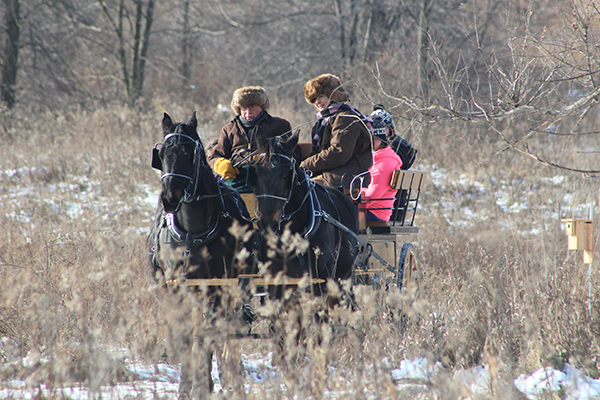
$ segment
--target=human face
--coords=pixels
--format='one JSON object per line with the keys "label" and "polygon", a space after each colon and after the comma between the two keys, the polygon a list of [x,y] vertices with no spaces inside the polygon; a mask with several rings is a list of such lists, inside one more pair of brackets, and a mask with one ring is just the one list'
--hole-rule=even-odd
{"label": "human face", "polygon": [[375,137],[373,137],[373,151],[376,151],[380,149],[381,147],[382,142],[379,138]]}
{"label": "human face", "polygon": [[326,108],[328,107],[330,102],[328,97],[324,95],[320,95],[315,101],[314,104],[315,108],[319,111],[321,111]]}
{"label": "human face", "polygon": [[261,106],[252,106],[248,108],[240,108],[240,115],[245,119],[249,121],[255,119],[263,110]]}

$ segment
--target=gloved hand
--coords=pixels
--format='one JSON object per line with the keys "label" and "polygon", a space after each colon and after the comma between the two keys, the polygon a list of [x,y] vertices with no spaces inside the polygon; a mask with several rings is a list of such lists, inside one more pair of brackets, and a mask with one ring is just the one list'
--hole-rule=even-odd
{"label": "gloved hand", "polygon": [[218,158],[214,164],[214,169],[216,173],[220,175],[225,179],[235,179],[239,172],[239,168],[234,168],[230,160],[225,158]]}

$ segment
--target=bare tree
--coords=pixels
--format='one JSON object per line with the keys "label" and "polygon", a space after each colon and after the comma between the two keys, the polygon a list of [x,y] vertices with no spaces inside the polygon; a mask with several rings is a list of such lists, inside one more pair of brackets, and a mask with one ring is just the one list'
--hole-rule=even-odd
{"label": "bare tree", "polygon": [[117,58],[121,67],[123,83],[126,89],[129,105],[133,106],[142,94],[145,75],[145,69],[150,42],[150,38],[154,16],[155,0],[135,0],[131,2],[121,0],[112,7],[106,1],[98,0],[118,39]]}
{"label": "bare tree", "polygon": [[16,91],[15,87],[17,82],[18,64],[18,60],[20,45],[20,28],[21,24],[20,19],[20,5],[19,0],[4,0],[5,10],[4,16],[6,29],[6,37],[4,49],[4,53],[2,59],[2,79],[0,85],[0,89],[2,93],[2,99],[8,108],[12,108],[16,101]]}
{"label": "bare tree", "polygon": [[435,0],[422,0],[419,14],[417,40],[418,62],[418,76],[421,95],[425,103],[428,103],[429,99],[429,73],[427,68],[429,37],[429,17]]}
{"label": "bare tree", "polygon": [[[383,74],[378,75],[382,89],[397,106],[405,109],[408,118],[433,126],[440,123],[461,125],[475,124],[495,137],[497,145],[493,146],[492,156],[514,151],[548,166],[582,173],[599,174],[597,152],[582,152],[583,148],[592,146],[600,132],[596,129],[600,88],[597,83],[597,75],[600,70],[600,53],[597,49],[598,32],[593,21],[600,16],[600,8],[595,1],[584,2],[570,1],[570,12],[558,18],[549,4],[520,4],[505,7],[502,24],[497,24],[493,27],[481,25],[490,23],[490,10],[497,9],[498,5],[470,9],[472,24],[467,24],[464,18],[454,35],[461,47],[451,46],[439,36],[440,25],[429,26],[427,62],[433,63],[435,73],[425,89],[423,75],[420,88],[396,88],[399,95],[391,95]],[[555,152],[556,146],[548,146],[549,141],[562,143],[561,148],[576,146],[579,156],[572,158]],[[425,90],[430,91],[429,102],[422,104],[417,100]],[[430,12],[430,22],[435,20],[437,2]],[[492,28],[493,35],[485,34]],[[556,29],[547,29],[549,23]]]}
{"label": "bare tree", "polygon": [[190,69],[191,65],[191,60],[190,47],[191,43],[190,36],[190,0],[184,0],[183,21],[183,29],[181,45],[182,51],[182,72],[184,87],[188,87],[190,83],[191,73]]}

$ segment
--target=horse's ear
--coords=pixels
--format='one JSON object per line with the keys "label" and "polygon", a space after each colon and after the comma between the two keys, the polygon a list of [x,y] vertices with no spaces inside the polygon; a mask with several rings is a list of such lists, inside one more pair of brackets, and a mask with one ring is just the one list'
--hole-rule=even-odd
{"label": "horse's ear", "polygon": [[197,127],[197,123],[196,112],[194,111],[190,119],[186,125],[191,128],[195,131]]}
{"label": "horse's ear", "polygon": [[173,125],[173,123],[170,116],[166,113],[164,113],[164,116],[162,122],[162,127],[165,134],[167,133],[169,128]]}
{"label": "horse's ear", "polygon": [[296,130],[290,134],[285,142],[285,152],[290,156],[293,154],[298,142],[300,130]]}
{"label": "horse's ear", "polygon": [[269,141],[261,127],[255,126],[253,129],[254,133],[252,135],[256,150],[262,155],[267,156],[264,158],[261,157],[260,160],[269,159],[268,154],[270,154],[270,145]]}
{"label": "horse's ear", "polygon": [[268,146],[268,141],[264,132],[258,125],[254,129],[254,136],[253,134],[255,144],[257,149],[259,149],[265,146]]}

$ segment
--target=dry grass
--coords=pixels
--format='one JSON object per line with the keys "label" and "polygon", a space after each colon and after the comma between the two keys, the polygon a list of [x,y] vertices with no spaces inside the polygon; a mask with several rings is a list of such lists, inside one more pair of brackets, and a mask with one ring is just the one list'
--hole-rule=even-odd
{"label": "dry grass", "polygon": [[[510,383],[515,376],[545,366],[559,367],[566,361],[598,378],[600,317],[597,285],[588,299],[587,268],[581,262],[581,254],[568,253],[559,217],[586,217],[579,205],[597,201],[599,180],[566,173],[562,185],[549,184],[548,179],[560,173],[511,156],[478,164],[488,154],[484,140],[470,144],[480,160],[468,160],[462,155],[452,162],[453,145],[420,148],[421,166],[436,165],[443,158],[443,185],[427,185],[418,222],[421,229],[418,239],[419,260],[424,272],[423,297],[404,326],[389,316],[389,307],[401,305],[402,295],[375,291],[363,286],[355,288],[359,310],[333,309],[329,325],[315,325],[311,317],[323,304],[303,294],[301,317],[307,327],[306,348],[289,345],[287,352],[302,356],[274,380],[254,386],[246,398],[280,398],[283,383],[290,398],[322,397],[325,388],[359,398],[458,398],[466,392],[450,376],[440,375],[434,385],[400,389],[389,374],[403,358],[425,357],[442,363],[449,370],[485,364],[493,376],[490,398],[520,398]],[[153,217],[153,206],[145,201],[149,193],[158,194],[158,178],[149,165],[150,148],[160,139],[161,108],[139,115],[127,109],[74,110],[59,114],[27,116],[17,113],[0,115],[3,130],[0,134],[0,226],[0,338],[0,382],[13,378],[23,378],[34,387],[41,383],[56,387],[77,381],[95,391],[103,385],[132,378],[114,350],[126,348],[131,356],[148,363],[177,362],[183,345],[178,339],[191,328],[190,308],[198,307],[198,299],[189,297],[178,303],[157,301],[158,293],[148,286],[145,275],[146,257],[145,239]],[[231,328],[225,318],[213,326],[200,329],[208,347],[235,346],[222,340],[222,332]],[[509,187],[509,198],[527,202],[524,211],[511,213],[499,208],[497,194]],[[265,353],[274,349],[272,341],[240,340],[243,354]],[[206,117],[204,139],[215,137],[220,118]],[[459,175],[486,186],[484,193],[474,197],[478,189],[460,184]],[[188,111],[168,110],[178,121],[189,118]],[[476,211],[482,217],[464,219],[463,207]],[[10,363],[30,354],[30,364]],[[313,345],[318,333],[324,339],[324,346]],[[272,304],[264,312],[278,312],[277,305]],[[328,366],[336,366],[336,374],[328,374]],[[428,137],[445,137],[432,130]],[[293,323],[285,328],[293,335]],[[468,221],[461,226],[454,218]]]}

